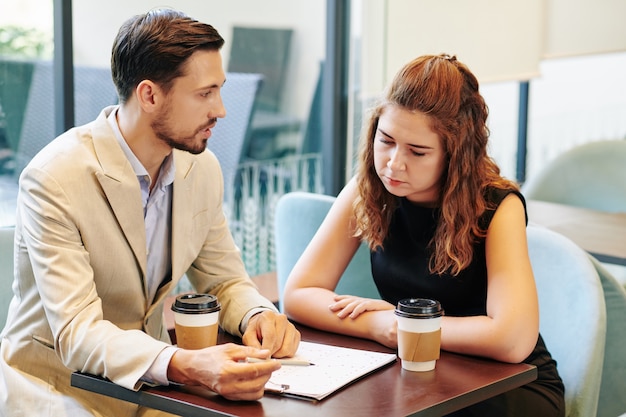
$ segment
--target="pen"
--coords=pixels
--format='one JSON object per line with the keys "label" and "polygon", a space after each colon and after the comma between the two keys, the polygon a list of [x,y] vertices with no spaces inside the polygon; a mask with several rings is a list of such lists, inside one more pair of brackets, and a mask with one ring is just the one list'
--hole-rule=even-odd
{"label": "pen", "polygon": [[248,357],[245,362],[252,363],[257,363],[264,362],[268,360],[277,360],[281,365],[300,366],[310,366],[314,364],[306,360],[300,359],[263,359]]}

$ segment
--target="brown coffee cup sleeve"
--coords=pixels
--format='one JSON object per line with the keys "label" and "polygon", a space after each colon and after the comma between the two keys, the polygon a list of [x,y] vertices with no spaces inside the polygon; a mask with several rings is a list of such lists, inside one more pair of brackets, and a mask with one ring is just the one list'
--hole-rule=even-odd
{"label": "brown coffee cup sleeve", "polygon": [[425,362],[439,359],[440,353],[441,329],[438,329],[437,331],[425,333],[414,333],[398,330],[399,333],[403,333],[402,338],[405,343],[402,343],[399,347],[398,355],[401,359],[413,362]]}

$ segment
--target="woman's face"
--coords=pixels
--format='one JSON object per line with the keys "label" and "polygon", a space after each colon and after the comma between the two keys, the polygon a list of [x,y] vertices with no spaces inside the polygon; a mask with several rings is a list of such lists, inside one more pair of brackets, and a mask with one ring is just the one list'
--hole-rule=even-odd
{"label": "woman's face", "polygon": [[376,172],[387,190],[392,194],[399,197],[405,197],[411,201],[422,205],[433,206],[438,203],[441,186],[441,178],[445,169],[446,156],[439,137],[431,128],[429,117],[422,113],[410,111],[395,105],[390,105],[385,108],[380,116],[373,143],[374,161]]}

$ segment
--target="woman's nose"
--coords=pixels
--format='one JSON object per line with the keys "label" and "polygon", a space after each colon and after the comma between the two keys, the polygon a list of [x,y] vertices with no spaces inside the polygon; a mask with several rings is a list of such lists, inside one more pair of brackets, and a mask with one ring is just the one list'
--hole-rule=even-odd
{"label": "woman's nose", "polygon": [[393,170],[401,170],[405,169],[405,164],[399,151],[397,150],[395,151],[394,151],[387,163],[387,167]]}

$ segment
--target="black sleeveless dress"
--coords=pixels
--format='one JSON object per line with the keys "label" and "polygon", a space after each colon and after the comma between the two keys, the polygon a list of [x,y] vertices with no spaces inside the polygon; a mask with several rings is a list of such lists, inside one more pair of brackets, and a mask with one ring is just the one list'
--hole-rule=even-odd
{"label": "black sleeveless dress", "polygon": [[[382,298],[395,306],[400,299],[412,297],[431,298],[440,301],[447,316],[467,316],[486,315],[487,279],[484,238],[474,245],[474,257],[471,265],[455,277],[450,275],[432,275],[428,269],[430,254],[428,244],[433,236],[441,210],[418,206],[403,198],[399,198],[399,204],[392,217],[388,236],[383,243],[383,248],[371,253],[372,271],[375,283]],[[556,368],[556,364],[548,351],[540,335],[534,350],[524,362],[538,366],[538,379],[529,384],[450,415],[455,416],[530,416],[534,417],[565,416],[564,387]],[[523,196],[515,191],[491,189],[486,198],[497,206],[512,191],[525,203]],[[481,227],[487,228],[496,210],[487,210],[481,219]]]}

